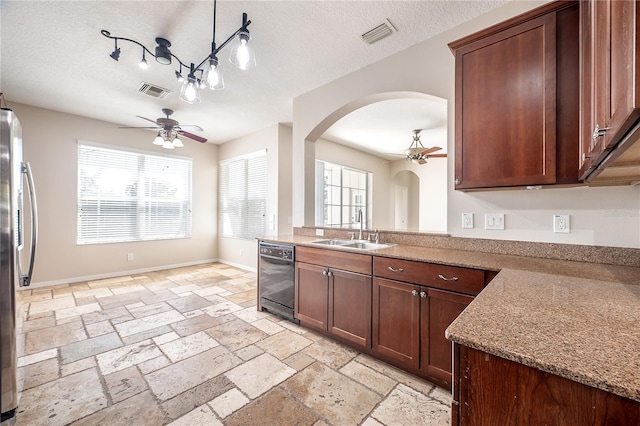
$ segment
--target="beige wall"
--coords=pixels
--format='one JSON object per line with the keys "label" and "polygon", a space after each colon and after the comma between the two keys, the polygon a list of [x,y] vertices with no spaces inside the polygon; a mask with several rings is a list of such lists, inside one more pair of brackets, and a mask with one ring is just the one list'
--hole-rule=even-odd
{"label": "beige wall", "polygon": [[[267,191],[268,195],[266,211],[267,217],[267,236],[286,235],[291,235],[292,228],[288,221],[291,214],[291,174],[289,166],[291,162],[291,128],[281,124],[275,124],[267,128],[241,138],[220,145],[220,161],[251,153],[263,149],[267,149]],[[257,267],[257,241],[234,238],[230,238],[219,236],[218,252],[220,261],[253,270]]]}
{"label": "beige wall", "polygon": [[[627,247],[640,247],[640,186],[630,187],[590,188],[496,191],[466,193],[453,190],[454,148],[454,59],[447,43],[545,3],[518,1],[509,3],[498,9],[399,53],[295,98],[293,114],[293,197],[294,226],[313,225],[313,187],[312,158],[314,133],[320,124],[345,106],[385,94],[403,92],[419,92],[448,100],[448,149],[446,190],[447,194],[447,231],[453,236]],[[552,232],[552,218],[554,214],[571,214],[571,234],[557,234]],[[483,229],[485,213],[505,213],[506,230],[501,231]],[[475,228],[469,230],[461,228],[461,213],[474,213]]]}
{"label": "beige wall", "polygon": [[[149,131],[133,129],[129,130],[118,129],[116,124],[10,102],[9,106],[14,109],[23,127],[24,160],[31,163],[37,194],[39,214],[39,239],[33,280],[34,286],[79,281],[123,274],[128,272],[159,269],[176,265],[184,265],[210,261],[217,258],[217,226],[216,217],[217,205],[218,147],[211,144],[202,144],[184,139],[185,147],[175,151],[175,155],[193,158],[193,216],[192,237],[185,239],[90,245],[76,245],[77,207],[77,140],[128,147],[163,154],[168,151],[151,144],[155,134]],[[134,253],[133,261],[127,261],[127,253]]]}

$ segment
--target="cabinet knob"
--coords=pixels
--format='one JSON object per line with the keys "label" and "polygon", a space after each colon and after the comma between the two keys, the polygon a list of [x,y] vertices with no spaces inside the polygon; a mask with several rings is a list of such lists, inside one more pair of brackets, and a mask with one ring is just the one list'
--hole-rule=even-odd
{"label": "cabinet knob", "polygon": [[604,128],[599,128],[599,126],[600,125],[596,124],[594,131],[592,135],[592,140],[595,142],[599,137],[604,136],[607,131],[611,129],[610,127]]}
{"label": "cabinet knob", "polygon": [[441,274],[439,274],[438,277],[443,280],[446,281],[458,281],[459,278],[455,276],[448,278]]}
{"label": "cabinet knob", "polygon": [[404,271],[404,270],[405,269],[401,268],[396,269],[390,266],[389,265],[388,269],[393,272],[396,273],[400,273]]}
{"label": "cabinet knob", "polygon": [[331,271],[327,271],[327,276],[331,277],[333,275]]}
{"label": "cabinet knob", "polygon": [[417,296],[419,294],[417,290],[414,289],[412,292],[413,297],[414,296]]}
{"label": "cabinet knob", "polygon": [[328,275],[328,271],[327,270],[323,270],[323,275],[326,276]]}
{"label": "cabinet knob", "polygon": [[419,293],[421,298],[425,298],[427,297],[427,293],[423,291],[422,291]]}

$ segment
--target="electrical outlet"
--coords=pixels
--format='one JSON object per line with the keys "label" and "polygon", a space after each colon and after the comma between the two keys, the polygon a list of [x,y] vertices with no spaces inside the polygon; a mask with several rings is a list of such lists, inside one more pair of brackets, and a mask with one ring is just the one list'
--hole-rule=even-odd
{"label": "electrical outlet", "polygon": [[132,261],[134,257],[133,253],[128,253],[127,255],[127,259],[128,261]]}
{"label": "electrical outlet", "polygon": [[474,228],[473,217],[473,213],[462,213],[462,228],[465,229],[472,229]]}
{"label": "electrical outlet", "polygon": [[317,229],[315,230],[316,236],[324,236],[324,230],[322,229]]}
{"label": "electrical outlet", "polygon": [[485,214],[485,230],[505,230],[505,214]]}
{"label": "electrical outlet", "polygon": [[570,233],[570,215],[553,215],[553,233]]}

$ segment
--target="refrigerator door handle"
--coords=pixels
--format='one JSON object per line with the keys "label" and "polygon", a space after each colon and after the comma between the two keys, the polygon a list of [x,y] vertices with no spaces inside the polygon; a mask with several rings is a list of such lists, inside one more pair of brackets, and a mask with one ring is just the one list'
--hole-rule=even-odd
{"label": "refrigerator door handle", "polygon": [[35,262],[35,257],[37,242],[38,228],[37,224],[38,220],[36,195],[31,170],[29,163],[21,163],[21,170],[24,175],[25,173],[29,194],[30,204],[31,238],[30,255],[29,266],[27,274],[23,274],[20,265],[20,256],[18,256],[18,263],[20,275],[20,286],[29,286],[31,281]]}

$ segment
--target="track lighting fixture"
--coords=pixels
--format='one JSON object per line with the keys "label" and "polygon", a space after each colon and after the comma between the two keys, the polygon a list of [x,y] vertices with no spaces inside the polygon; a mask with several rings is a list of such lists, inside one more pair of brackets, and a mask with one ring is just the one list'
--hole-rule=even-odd
{"label": "track lighting fixture", "polygon": [[[142,61],[138,64],[142,69],[147,69],[146,53],[154,57],[158,63],[169,66],[174,58],[179,65],[179,70],[175,70],[175,76],[182,85],[180,99],[189,103],[200,103],[200,97],[199,88],[208,87],[213,90],[219,90],[224,88],[224,80],[218,59],[218,54],[227,44],[234,42],[229,58],[230,62],[243,71],[255,67],[256,63],[255,56],[250,44],[251,39],[248,27],[251,23],[245,12],[242,17],[242,25],[228,38],[217,47],[215,40],[216,13],[217,5],[216,0],[213,0],[213,25],[211,49],[210,54],[197,65],[192,62],[188,64],[182,61],[170,51],[171,42],[166,39],[159,37],[155,38],[156,45],[154,53],[139,42],[128,38],[111,36],[110,32],[106,30],[101,30],[102,35],[115,41],[115,49],[109,56],[117,61],[120,55],[120,49],[117,45],[118,40],[123,40],[139,45],[143,50]],[[190,71],[185,79],[182,73],[183,66]]]}

